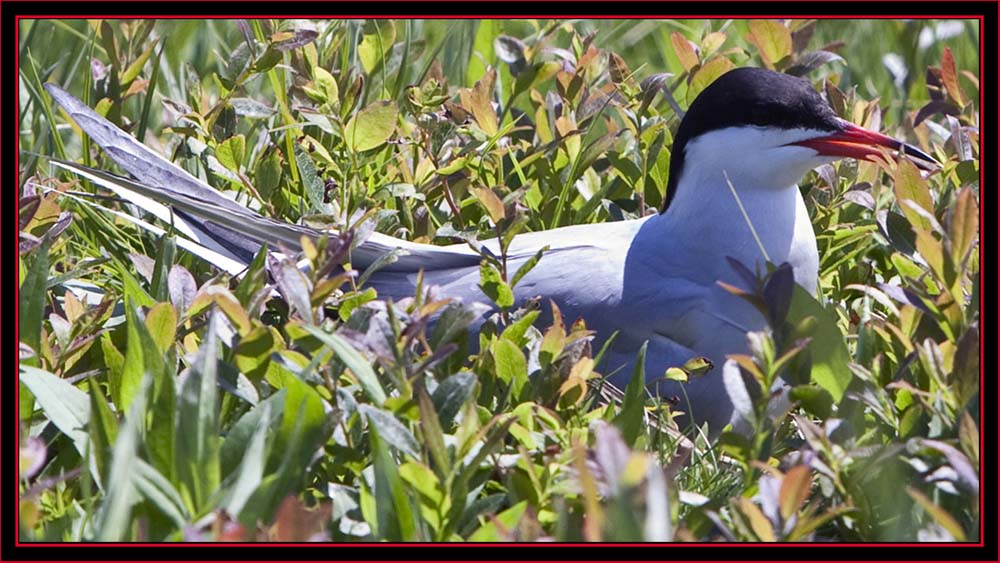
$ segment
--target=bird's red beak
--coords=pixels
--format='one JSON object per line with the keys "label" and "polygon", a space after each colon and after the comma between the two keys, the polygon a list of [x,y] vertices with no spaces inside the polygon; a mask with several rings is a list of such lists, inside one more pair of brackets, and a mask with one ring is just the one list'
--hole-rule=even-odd
{"label": "bird's red beak", "polygon": [[847,157],[863,160],[872,160],[884,152],[878,147],[885,147],[916,158],[913,163],[922,169],[929,170],[939,165],[934,158],[913,146],[882,134],[865,129],[843,120],[841,130],[832,134],[808,139],[790,144],[814,149],[821,156]]}

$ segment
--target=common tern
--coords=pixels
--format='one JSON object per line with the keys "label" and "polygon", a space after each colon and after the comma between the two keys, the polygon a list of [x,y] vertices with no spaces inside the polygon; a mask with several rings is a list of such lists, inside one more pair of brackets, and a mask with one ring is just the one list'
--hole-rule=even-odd
{"label": "common tern", "polygon": [[[740,68],[728,72],[706,87],[690,105],[674,137],[666,201],[660,213],[633,220],[570,226],[516,235],[507,255],[509,271],[514,271],[547,245],[540,261],[514,289],[517,304],[538,297],[555,302],[566,319],[583,318],[599,343],[616,334],[600,368],[618,386],[627,384],[639,348],[646,342],[646,380],[659,379],[667,368],[681,365],[695,357],[703,357],[721,367],[729,354],[747,353],[747,332],[764,329],[766,322],[758,310],[716,283],[742,284],[730,261],[737,260],[751,270],[766,271],[766,263],[791,265],[796,283],[816,294],[819,258],[814,231],[797,183],[809,170],[845,157],[868,160],[890,149],[933,164],[934,159],[915,147],[842,120],[806,80],[759,68]],[[99,146],[137,181],[115,191],[165,220],[180,222],[187,237],[217,253],[218,264],[234,272],[247,265],[264,242],[271,248],[298,249],[301,235],[320,236],[315,230],[266,218],[228,198],[135,140],[59,87],[47,83],[49,93]],[[415,243],[376,233],[353,251],[351,264],[363,269],[396,248],[405,253],[368,280],[383,299],[413,296],[419,271],[426,284],[438,286],[441,296],[492,305],[480,288],[480,253],[464,244],[441,246]],[[686,396],[694,420],[707,423],[713,432],[734,421],[734,410],[720,375],[711,373],[683,385],[671,380],[657,386],[660,395]],[[108,177],[107,173],[73,163],[55,162],[97,182]],[[496,254],[499,250],[495,240],[485,240],[482,245]]]}

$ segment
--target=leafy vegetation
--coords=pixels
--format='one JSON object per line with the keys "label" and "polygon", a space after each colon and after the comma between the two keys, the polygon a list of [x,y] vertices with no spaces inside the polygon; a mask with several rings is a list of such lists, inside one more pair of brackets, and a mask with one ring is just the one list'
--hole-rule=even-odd
{"label": "leafy vegetation", "polygon": [[[32,20],[20,28],[21,173],[20,200],[20,538],[25,541],[136,540],[378,541],[641,540],[857,541],[979,539],[979,258],[978,29],[973,21],[894,21],[206,20]],[[665,403],[643,390],[641,369],[617,402],[606,400],[585,324],[552,311],[552,322],[541,322],[545,302],[514,308],[511,289],[525,272],[507,270],[504,253],[483,256],[480,287],[502,312],[470,336],[471,307],[443,299],[430,287],[396,303],[381,300],[349,262],[351,245],[374,230],[423,243],[498,237],[502,250],[523,231],[632,218],[654,213],[665,195],[672,136],[680,114],[701,89],[731,67],[763,65],[810,79],[843,118],[912,139],[944,165],[928,176],[906,161],[841,162],[813,172],[801,183],[820,246],[823,308],[797,293],[787,268],[778,267],[741,292],[769,318],[771,329],[749,335],[752,352],[720,373],[753,435],[726,432],[716,441],[682,439]],[[110,169],[114,165],[55,107],[41,86],[47,80],[61,84],[103,115],[212,185],[273,218],[335,229],[339,234],[303,243],[304,273],[292,258],[258,257],[242,277],[228,277],[183,249],[169,224],[159,237],[124,219],[130,208],[45,163],[47,155]],[[790,384],[786,403],[767,392],[780,375]],[[670,370],[667,377],[696,377],[703,365]]]}

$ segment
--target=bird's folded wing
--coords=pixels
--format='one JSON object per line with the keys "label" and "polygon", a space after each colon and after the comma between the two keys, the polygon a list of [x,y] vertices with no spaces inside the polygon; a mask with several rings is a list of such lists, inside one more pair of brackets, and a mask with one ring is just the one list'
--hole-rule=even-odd
{"label": "bird's folded wing", "polygon": [[[120,166],[139,181],[134,181],[83,165],[52,159],[53,163],[91,180],[175,227],[187,237],[231,258],[248,263],[263,243],[274,249],[301,250],[301,236],[313,238],[320,236],[319,231],[266,218],[232,200],[150,149],[95,112],[80,100],[53,84],[46,84],[45,88],[86,134]],[[352,251],[352,263],[364,269],[395,249],[404,251],[390,267],[398,270],[441,269],[475,266],[479,261],[479,254],[462,244],[443,247],[414,243],[375,233]]]}

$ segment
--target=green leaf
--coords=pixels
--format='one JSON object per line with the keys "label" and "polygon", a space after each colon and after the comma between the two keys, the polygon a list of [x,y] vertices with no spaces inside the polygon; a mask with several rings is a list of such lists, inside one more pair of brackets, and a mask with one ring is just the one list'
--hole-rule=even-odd
{"label": "green leaf", "polygon": [[621,409],[613,422],[622,432],[622,436],[628,446],[633,446],[640,435],[642,431],[645,412],[645,359],[648,342],[644,342],[637,354],[631,380],[626,387],[622,400]]}
{"label": "green leaf", "polygon": [[501,338],[512,342],[522,348],[526,343],[525,335],[527,331],[533,324],[540,314],[539,310],[533,310],[527,312],[520,318],[505,328],[504,332],[502,333]]}
{"label": "green leaf", "polygon": [[286,389],[280,389],[243,415],[229,430],[220,450],[220,464],[222,474],[227,476],[236,471],[260,424],[265,423],[270,427],[277,428],[280,424],[283,414],[287,391]]}
{"label": "green leaf", "polygon": [[373,525],[373,531],[378,530],[378,539],[392,541],[413,541],[418,539],[415,527],[411,501],[408,496],[398,470],[398,465],[391,456],[377,430],[373,428],[371,434],[372,456],[374,460],[374,474],[375,478],[374,495],[377,514],[377,526]]}
{"label": "green leaf", "polygon": [[136,466],[139,461],[137,454],[144,418],[148,390],[151,385],[151,378],[147,376],[142,381],[120,430],[113,449],[111,465],[107,482],[114,485],[107,488],[108,493],[97,515],[95,525],[97,541],[119,541],[129,538],[131,509],[137,499],[134,493]]}
{"label": "green leaf", "polygon": [[207,501],[218,490],[220,479],[219,454],[220,439],[219,434],[218,356],[219,339],[218,326],[221,322],[220,313],[213,311],[209,318],[207,331],[178,397],[176,442],[177,446],[176,464],[182,493],[186,496],[195,513],[207,508]]}
{"label": "green leaf", "polygon": [[313,79],[316,90],[322,95],[325,102],[334,105],[339,104],[339,90],[338,85],[334,77],[326,70],[321,67],[317,66],[313,68]]}
{"label": "green leaf", "polygon": [[179,493],[170,482],[157,469],[137,457],[133,462],[133,469],[132,478],[136,491],[154,507],[164,515],[178,528],[183,528],[190,520],[189,516]]}
{"label": "green leaf", "polygon": [[257,161],[254,171],[255,187],[263,199],[270,199],[280,183],[282,172],[279,153],[276,149],[266,157]]}
{"label": "green leaf", "polygon": [[20,380],[34,395],[39,406],[51,422],[64,434],[72,440],[74,446],[81,455],[85,455],[89,438],[87,430],[90,419],[90,403],[86,393],[65,380],[44,370],[22,364],[20,368]]}
{"label": "green leaf", "polygon": [[534,268],[540,260],[545,252],[549,250],[551,246],[547,245],[542,248],[532,257],[519,267],[511,279],[510,284],[512,288],[516,286],[518,282]]}
{"label": "green leaf", "polygon": [[772,20],[755,19],[748,22],[750,32],[748,39],[758,48],[761,58],[769,68],[774,68],[775,65],[792,52],[792,40],[790,30],[779,22]]}
{"label": "green leaf", "polygon": [[812,364],[811,377],[813,381],[829,393],[837,404],[841,401],[852,377],[848,364],[850,356],[845,343],[845,338],[838,327],[836,315],[825,308],[803,288],[796,283],[787,319],[793,326],[797,326],[807,317],[815,317],[816,323],[809,348]]}
{"label": "green leaf", "polygon": [[446,426],[450,424],[461,409],[475,394],[476,386],[478,382],[476,375],[470,372],[463,371],[448,377],[438,385],[431,397],[441,425]]}
{"label": "green leaf", "polygon": [[928,214],[933,214],[934,208],[932,199],[926,181],[921,177],[919,169],[908,160],[900,159],[894,174],[893,189],[902,213],[918,233],[922,230],[931,231],[933,227],[930,221],[917,210],[908,205],[904,205],[904,201],[911,201]]}
{"label": "green leaf", "polygon": [[231,137],[217,145],[215,153],[220,163],[228,169],[235,172],[239,172],[245,155],[246,142],[244,135],[240,134]]}
{"label": "green leaf", "polygon": [[419,452],[420,448],[412,434],[392,413],[366,404],[359,404],[359,410],[366,418],[371,426],[377,429],[379,436],[390,445],[414,459],[420,459]]}
{"label": "green leaf", "polygon": [[267,433],[272,421],[270,402],[264,402],[258,408],[254,409],[256,422],[253,432],[242,451],[242,460],[234,476],[233,483],[227,490],[224,505],[228,513],[232,515],[239,515],[248,500],[260,484],[263,478],[267,456],[265,448]]}
{"label": "green leaf", "polygon": [[390,51],[394,43],[396,35],[395,23],[391,20],[367,20],[362,38],[357,48],[358,57],[366,73],[371,73],[380,67]]}
{"label": "green leaf", "polygon": [[501,526],[504,530],[514,530],[524,514],[528,506],[528,501],[521,501],[510,508],[498,514],[493,518],[488,520],[483,526],[478,529],[469,537],[469,541],[476,542],[494,542],[509,541],[509,538],[501,535],[500,530]]}
{"label": "green leaf", "polygon": [[527,361],[520,347],[509,339],[498,339],[491,348],[495,364],[497,377],[506,384],[512,386],[513,397],[519,397],[522,389],[528,380]]}
{"label": "green leaf", "polygon": [[497,268],[484,259],[480,266],[480,288],[492,301],[502,308],[508,308],[514,305],[515,299],[513,292],[508,284],[503,281],[501,274]]}
{"label": "green leaf", "polygon": [[294,144],[294,156],[296,165],[301,175],[305,198],[309,203],[311,211],[316,212],[320,211],[325,208],[323,202],[325,190],[325,184],[322,178],[320,177],[315,164],[312,159],[299,144]]}
{"label": "green leaf", "polygon": [[173,346],[176,332],[177,317],[174,307],[169,303],[159,303],[148,312],[145,323],[148,331],[161,354],[165,354]]}
{"label": "green leaf", "polygon": [[150,43],[149,47],[142,53],[123,71],[120,77],[120,82],[123,86],[131,83],[140,73],[143,67],[148,60],[156,46],[156,41]]}
{"label": "green leaf", "polygon": [[370,363],[344,339],[338,335],[332,333],[328,333],[317,327],[309,325],[301,325],[304,330],[317,338],[327,347],[332,350],[345,365],[354,374],[362,388],[376,406],[382,406],[386,399],[386,395]]}
{"label": "green leaf", "polygon": [[19,339],[33,349],[36,353],[35,357],[25,363],[37,365],[41,344],[41,336],[46,294],[45,290],[49,263],[48,256],[49,244],[44,243],[32,251],[30,260],[24,280],[18,292],[18,309]]}
{"label": "green leaf", "polygon": [[345,129],[345,142],[349,150],[353,152],[362,152],[380,147],[391,137],[395,130],[397,115],[397,109],[394,103],[390,101],[378,101],[362,109],[349,120]]}
{"label": "green leaf", "polygon": [[487,211],[492,221],[497,223],[505,218],[505,211],[503,203],[493,190],[485,187],[472,187],[470,190],[476,198],[483,206]]}

